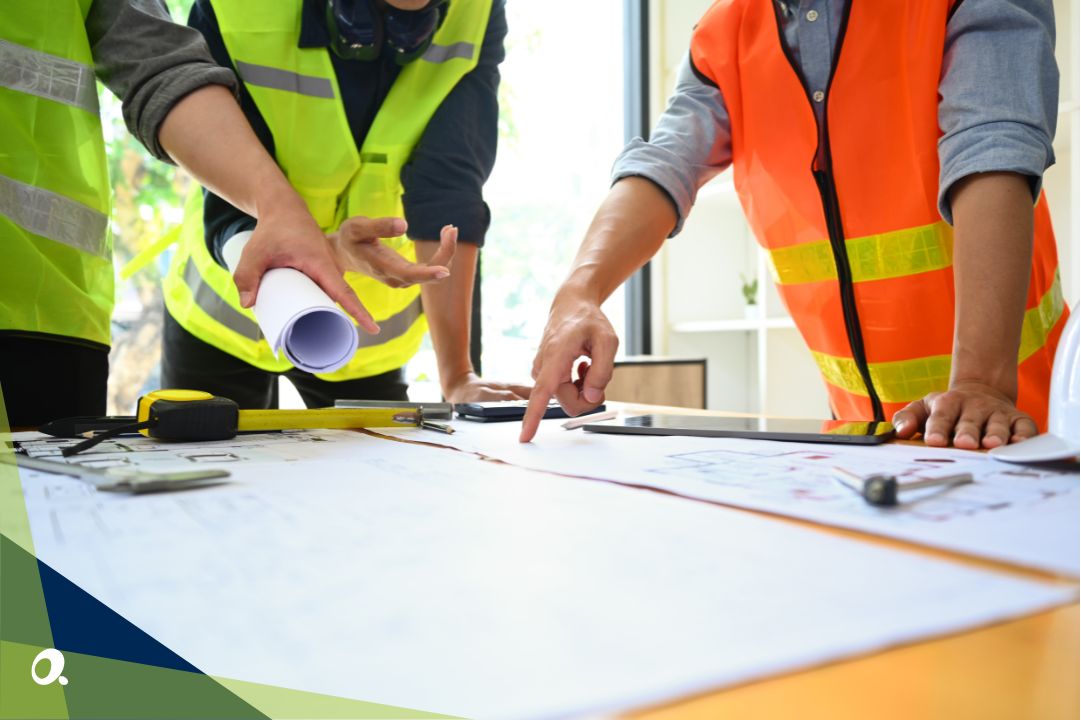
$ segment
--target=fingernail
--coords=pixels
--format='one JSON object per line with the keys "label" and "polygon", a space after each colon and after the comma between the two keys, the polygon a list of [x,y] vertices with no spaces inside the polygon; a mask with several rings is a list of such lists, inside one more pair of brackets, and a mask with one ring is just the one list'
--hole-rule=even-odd
{"label": "fingernail", "polygon": [[250,306],[252,302],[252,293],[248,291],[240,292],[240,304],[245,308]]}
{"label": "fingernail", "polygon": [[434,276],[438,279],[444,279],[450,276],[450,272],[447,270],[437,270]]}
{"label": "fingernail", "polygon": [[600,390],[590,387],[588,387],[583,390],[583,396],[589,403],[596,403],[600,402],[603,396]]}
{"label": "fingernail", "polygon": [[932,444],[945,442],[945,437],[940,433],[931,433],[925,438],[928,443]]}

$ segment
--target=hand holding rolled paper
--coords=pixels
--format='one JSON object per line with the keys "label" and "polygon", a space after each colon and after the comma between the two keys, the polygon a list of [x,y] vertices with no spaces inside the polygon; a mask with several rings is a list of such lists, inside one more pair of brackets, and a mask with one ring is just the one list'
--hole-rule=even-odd
{"label": "hand holding rolled paper", "polygon": [[[314,373],[329,373],[341,368],[349,362],[356,351],[359,341],[358,331],[351,318],[314,282],[304,273],[292,268],[279,267],[268,270],[262,277],[253,309],[261,331],[276,354],[284,353],[287,359],[297,368]],[[222,252],[230,272],[235,272],[243,250],[253,234],[249,230],[233,236],[226,244]]]}

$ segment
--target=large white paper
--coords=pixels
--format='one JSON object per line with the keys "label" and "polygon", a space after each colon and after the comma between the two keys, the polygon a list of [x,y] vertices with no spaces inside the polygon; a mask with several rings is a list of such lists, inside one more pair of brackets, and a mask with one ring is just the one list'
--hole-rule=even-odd
{"label": "large white paper", "polygon": [[[997,462],[983,453],[898,444],[865,447],[715,438],[606,435],[560,428],[560,421],[546,420],[533,444],[518,443],[519,423],[478,424],[465,421],[455,422],[456,434],[428,440],[524,467],[660,489],[690,497],[771,512],[887,536],[1075,577],[1081,572],[1078,539],[1081,535],[1081,494],[1076,466],[1014,466]],[[905,496],[903,504],[892,509],[870,506],[833,476],[836,465],[863,475],[881,471],[905,477],[947,467],[974,474],[975,483]],[[396,430],[378,431],[390,435],[402,434]]]}
{"label": "large white paper", "polygon": [[[548,718],[630,708],[1027,614],[1074,599],[1075,587],[1020,578],[848,539],[706,503],[518,469],[448,450],[410,445],[349,432],[332,431],[249,436],[214,443],[178,445],[138,438],[97,447],[78,462],[149,464],[217,463],[233,472],[229,485],[151,497],[102,494],[75,480],[23,470],[22,475],[36,552],[40,558],[201,669],[218,676],[477,718]],[[58,442],[37,442],[34,454],[54,458]]]}
{"label": "large white paper", "polygon": [[[277,356],[284,352],[287,359],[297,368],[314,373],[329,373],[341,368],[351,360],[359,344],[358,330],[347,313],[341,310],[321,288],[305,274],[292,268],[276,268],[268,271],[262,277],[253,310],[262,332]],[[242,251],[252,233],[245,231],[235,235],[227,241],[222,253],[230,272],[235,272]]]}

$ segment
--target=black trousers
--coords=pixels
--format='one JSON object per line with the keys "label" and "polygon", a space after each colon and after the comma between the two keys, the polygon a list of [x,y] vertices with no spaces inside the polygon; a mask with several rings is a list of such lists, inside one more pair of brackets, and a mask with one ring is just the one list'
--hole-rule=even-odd
{"label": "black trousers", "polygon": [[[205,391],[234,400],[243,409],[265,409],[278,407],[278,374],[261,370],[197,338],[182,327],[166,310],[164,314],[162,368],[162,387]],[[335,382],[323,380],[310,373],[293,368],[283,374],[295,385],[308,408],[333,406],[335,399],[380,400],[407,400],[407,386],[402,368],[367,378]]]}
{"label": "black trousers", "polygon": [[109,368],[108,347],[80,344],[58,336],[10,334],[2,333],[0,337],[0,387],[7,413],[9,426],[13,428],[31,428],[59,418],[75,416],[101,416],[105,414]]}

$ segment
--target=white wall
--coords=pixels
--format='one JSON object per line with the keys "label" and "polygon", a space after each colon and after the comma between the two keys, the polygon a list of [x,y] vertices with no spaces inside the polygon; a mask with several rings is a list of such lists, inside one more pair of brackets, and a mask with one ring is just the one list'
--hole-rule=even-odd
{"label": "white wall", "polygon": [[[725,173],[704,189],[683,232],[665,246],[652,265],[654,353],[708,358],[708,405],[711,409],[757,411],[780,415],[819,417],[828,415],[825,390],[809,353],[794,329],[686,332],[689,323],[737,324],[743,313],[739,274],[753,275],[758,264],[756,246],[748,230],[731,185],[730,173]],[[1058,163],[1046,173],[1045,182],[1059,244],[1064,294],[1070,306],[1078,302],[1081,225],[1079,218],[1079,128],[1078,55],[1079,15],[1077,0],[1054,0],[1058,31],[1057,55],[1062,79],[1060,112],[1055,147]],[[692,28],[712,0],[655,0],[651,5],[651,113],[658,118],[674,85],[677,69],[687,49]],[[770,283],[764,292],[767,317],[781,317],[785,314]]]}
{"label": "white wall", "polygon": [[1059,257],[1065,299],[1071,307],[1078,303],[1081,292],[1079,241],[1081,243],[1081,227],[1078,194],[1081,189],[1081,168],[1078,161],[1081,155],[1081,129],[1079,122],[1081,99],[1079,65],[1079,29],[1081,21],[1077,0],[1055,0],[1057,36],[1056,54],[1060,72],[1060,106],[1057,131],[1054,143],[1057,162],[1045,174],[1045,185],[1059,247]]}

